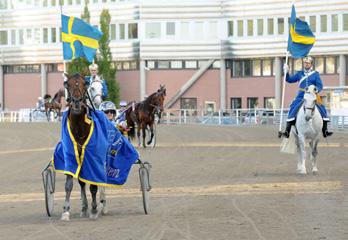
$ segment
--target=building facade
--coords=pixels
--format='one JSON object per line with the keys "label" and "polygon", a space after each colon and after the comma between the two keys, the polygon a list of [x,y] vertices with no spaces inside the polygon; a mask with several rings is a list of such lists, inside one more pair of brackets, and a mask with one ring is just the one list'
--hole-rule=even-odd
{"label": "building facade", "polygon": [[[120,84],[121,99],[126,101],[141,100],[158,89],[160,83],[167,87],[166,108],[208,108],[216,110],[243,108],[279,108],[281,104],[283,75],[282,68],[286,53],[291,3],[287,0],[174,0],[89,0],[89,10],[91,14],[91,25],[98,25],[100,13],[104,9],[108,9],[111,15],[110,34],[110,46],[118,72],[115,80]],[[60,12],[72,16],[80,17],[84,6],[84,0],[0,0],[0,101],[2,109],[14,110],[34,107],[38,97],[47,93],[52,94],[62,87],[62,47],[60,36]],[[325,86],[346,86],[348,81],[348,2],[343,0],[314,0],[310,1],[298,0],[295,4],[298,17],[307,21],[316,36],[316,42],[310,54],[315,58],[315,69],[320,72]],[[297,88],[296,84],[286,84],[285,106],[289,105],[296,93]],[[302,69],[302,60],[289,58],[291,72]]]}

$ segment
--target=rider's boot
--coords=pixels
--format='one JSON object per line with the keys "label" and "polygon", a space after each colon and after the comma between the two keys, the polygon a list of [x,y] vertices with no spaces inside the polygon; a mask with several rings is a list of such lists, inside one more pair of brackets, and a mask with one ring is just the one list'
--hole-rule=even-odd
{"label": "rider's boot", "polygon": [[287,138],[289,138],[291,129],[291,127],[294,123],[294,121],[288,121],[286,127],[285,131],[282,133],[283,136]]}
{"label": "rider's boot", "polygon": [[327,128],[328,121],[323,121],[323,126],[322,131],[324,139],[325,138],[332,135],[333,133],[334,132],[329,132]]}

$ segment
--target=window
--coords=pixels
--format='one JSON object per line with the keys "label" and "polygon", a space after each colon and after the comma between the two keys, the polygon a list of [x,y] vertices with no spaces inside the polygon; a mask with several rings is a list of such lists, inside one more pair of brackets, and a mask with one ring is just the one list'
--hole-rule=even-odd
{"label": "window", "polygon": [[321,25],[321,29],[320,27],[321,32],[327,32],[327,16],[325,15],[321,15],[320,17]]}
{"label": "window", "polygon": [[182,22],[181,25],[181,39],[188,39],[190,38],[189,23],[190,22]]}
{"label": "window", "polygon": [[197,109],[197,98],[181,98],[180,101],[180,108],[183,109]]}
{"label": "window", "polygon": [[151,39],[157,39],[161,37],[161,24],[159,23],[146,23],[145,30],[145,34],[146,38]]}
{"label": "window", "polygon": [[273,97],[265,97],[264,100],[264,108],[271,109],[275,109],[275,98]]}
{"label": "window", "polygon": [[238,36],[243,36],[243,20],[239,20],[237,21],[238,25]]}
{"label": "window", "polygon": [[253,20],[247,20],[247,35],[249,36],[253,36]]}
{"label": "window", "polygon": [[130,68],[130,62],[123,62],[122,65],[122,69],[125,70],[129,70]]}
{"label": "window", "polygon": [[311,32],[316,32],[316,16],[310,16],[310,29],[313,31]]}
{"label": "window", "polygon": [[218,38],[218,23],[215,21],[210,21],[212,22],[208,22],[208,28],[207,35],[207,39],[214,39]]}
{"label": "window", "polygon": [[7,0],[0,0],[0,9],[7,9]]}
{"label": "window", "polygon": [[40,38],[41,36],[40,29],[36,28],[33,30],[34,37],[33,35],[33,43],[36,44],[40,44]]}
{"label": "window", "polygon": [[231,98],[231,109],[241,109],[242,107],[242,99],[240,98]]}
{"label": "window", "polygon": [[315,58],[315,70],[322,74],[323,72],[324,74],[324,58],[322,57],[319,57]]}
{"label": "window", "polygon": [[119,34],[120,34],[119,38],[120,40],[124,40],[125,38],[125,24],[119,24]]}
{"label": "window", "polygon": [[166,38],[169,39],[174,39],[175,37],[175,22],[167,22],[166,25]]}
{"label": "window", "polygon": [[253,60],[253,65],[252,63],[253,67],[253,71],[251,72],[253,72],[253,76],[261,76],[261,60]]}
{"label": "window", "polygon": [[128,24],[128,39],[137,39],[138,37],[137,23],[132,23]]}
{"label": "window", "polygon": [[3,30],[5,31],[0,31],[0,45],[7,45],[8,43],[8,34],[7,30]]}
{"label": "window", "polygon": [[333,32],[337,32],[338,30],[338,15],[336,14],[332,15],[331,16],[331,31]]}
{"label": "window", "polygon": [[325,59],[326,67],[325,65],[326,69],[326,74],[334,74],[335,72],[335,57],[328,57]]}
{"label": "window", "polygon": [[343,29],[344,31],[348,31],[348,14],[343,14]]}
{"label": "window", "polygon": [[247,76],[251,76],[252,74],[252,61],[250,60],[245,60],[243,61],[244,63],[244,70],[243,68],[244,72],[243,70],[244,74],[242,75]]}
{"label": "window", "polygon": [[204,40],[204,26],[203,22],[195,22],[194,25],[194,38],[197,40]]}
{"label": "window", "polygon": [[228,36],[233,36],[233,29],[234,31],[233,26],[233,21],[228,21]]}
{"label": "window", "polygon": [[271,76],[272,74],[272,60],[268,59],[264,59],[262,62],[262,75],[265,76]]}
{"label": "window", "polygon": [[197,68],[197,61],[185,61],[185,68]]}
{"label": "window", "polygon": [[169,61],[158,61],[158,69],[169,69]]}
{"label": "window", "polygon": [[51,0],[51,6],[56,6],[56,0]]}
{"label": "window", "polygon": [[243,75],[243,61],[233,61],[232,68],[232,75],[235,77],[242,77]]}
{"label": "window", "polygon": [[110,40],[116,40],[116,24],[111,24],[110,27]]}
{"label": "window", "polygon": [[260,35],[258,36],[263,35],[263,30],[264,32],[263,27],[263,19],[258,19],[257,22],[257,34]]}
{"label": "window", "polygon": [[56,43],[57,40],[56,35],[56,28],[51,28],[51,41],[52,43]]}
{"label": "window", "polygon": [[284,34],[284,18],[279,18],[277,19],[278,29],[278,34]]}
{"label": "window", "polygon": [[174,69],[180,69],[184,66],[183,65],[182,61],[171,61],[170,64],[171,68]]}
{"label": "window", "polygon": [[155,66],[155,61],[148,61],[147,60],[146,65],[149,69],[153,69],[157,66]]}
{"label": "window", "polygon": [[247,108],[252,109],[258,107],[258,98],[256,97],[248,97],[247,100]]}
{"label": "window", "polygon": [[274,33],[274,20],[273,19],[269,19],[267,20],[268,28],[268,35],[273,35]]}
{"label": "window", "polygon": [[11,45],[16,45],[16,30],[11,30]]}
{"label": "window", "polygon": [[25,30],[21,29],[19,31],[19,44],[24,44],[24,31]]}
{"label": "window", "polygon": [[43,28],[43,43],[48,43],[48,28]]}

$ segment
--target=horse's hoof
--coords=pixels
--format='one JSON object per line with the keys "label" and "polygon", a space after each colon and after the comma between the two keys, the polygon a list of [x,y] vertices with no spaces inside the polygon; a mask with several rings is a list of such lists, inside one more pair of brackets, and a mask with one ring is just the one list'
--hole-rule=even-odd
{"label": "horse's hoof", "polygon": [[63,214],[62,212],[61,220],[64,221],[70,221],[70,213],[68,212],[64,212]]}
{"label": "horse's hoof", "polygon": [[306,175],[307,173],[306,169],[297,169],[297,174],[302,175]]}
{"label": "horse's hoof", "polygon": [[319,175],[318,170],[312,170],[312,174],[314,175],[318,175],[318,173]]}
{"label": "horse's hoof", "polygon": [[98,209],[102,215],[107,215],[108,211],[107,206],[105,205],[102,204],[104,203],[100,203]]}
{"label": "horse's hoof", "polygon": [[80,217],[83,218],[87,218],[88,217],[88,213],[86,209],[85,211],[81,211],[80,213]]}
{"label": "horse's hoof", "polygon": [[98,210],[96,208],[95,210],[91,210],[89,217],[91,220],[96,220],[98,218],[99,214]]}

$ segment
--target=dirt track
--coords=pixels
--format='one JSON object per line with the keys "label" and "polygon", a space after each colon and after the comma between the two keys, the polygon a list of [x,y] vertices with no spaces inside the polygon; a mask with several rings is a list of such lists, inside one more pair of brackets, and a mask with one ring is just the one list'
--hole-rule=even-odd
{"label": "dirt track", "polygon": [[[150,215],[144,215],[143,211],[136,166],[132,171],[128,181],[122,190],[106,190],[109,194],[108,203],[110,213],[94,221],[79,218],[80,203],[78,196],[79,186],[75,181],[72,205],[72,219],[69,223],[59,221],[63,203],[64,175],[57,175],[57,187],[55,213],[51,220],[46,216],[45,211],[41,175],[41,171],[49,160],[59,137],[59,125],[42,123],[32,124],[14,124],[0,123],[0,182],[0,239],[51,239],[112,239],[131,240],[146,239],[150,240],[161,239],[171,240],[186,239],[194,240],[209,239],[215,240],[246,239],[254,240],[259,239],[289,240],[298,239],[320,239],[339,240],[348,239],[348,167],[347,160],[348,134],[335,134],[330,140],[329,145],[322,141],[319,149],[318,164],[319,176],[309,175],[302,177],[295,174],[297,156],[279,153],[279,141],[276,137],[277,129],[268,127],[250,128],[240,127],[186,126],[158,126],[158,147],[154,149],[139,149],[142,159],[150,161],[153,167],[151,172],[153,189],[151,193]],[[306,163],[310,171],[310,161]]]}

